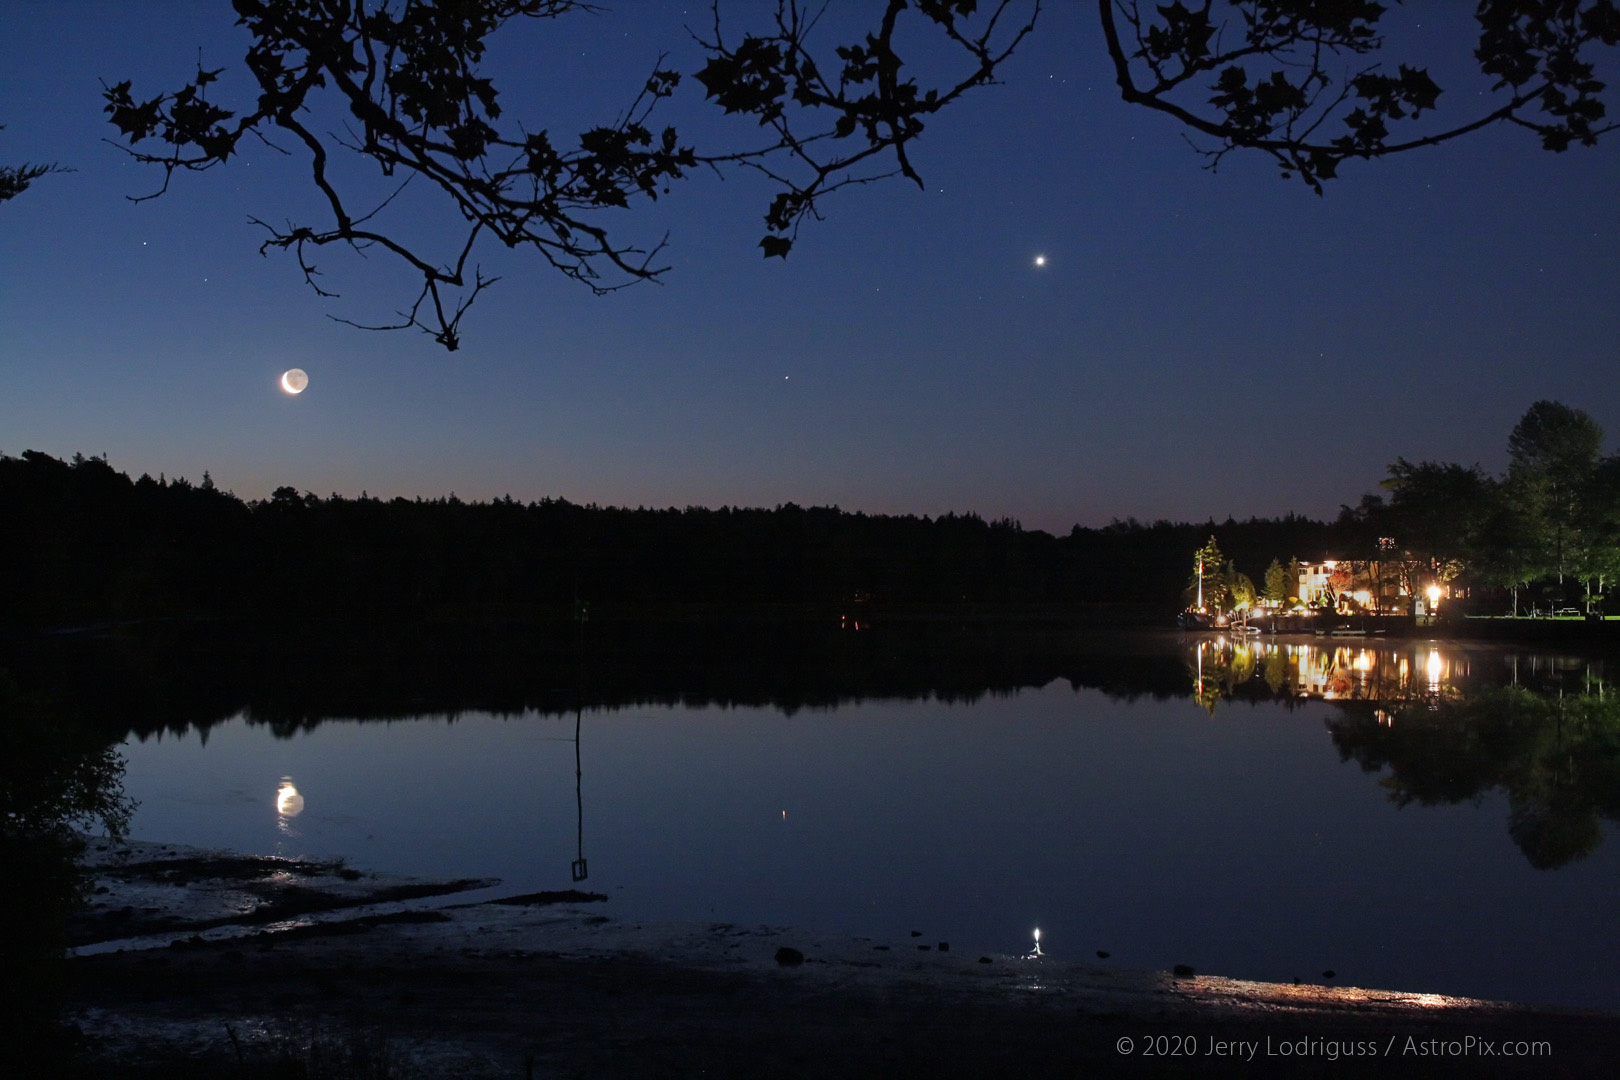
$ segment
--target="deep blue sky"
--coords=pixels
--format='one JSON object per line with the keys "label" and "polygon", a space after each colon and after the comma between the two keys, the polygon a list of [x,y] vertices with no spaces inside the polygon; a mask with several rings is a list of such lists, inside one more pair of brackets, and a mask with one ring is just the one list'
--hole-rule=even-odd
{"label": "deep blue sky", "polygon": [[[0,452],[105,453],[122,470],[213,478],[248,499],[285,484],[320,493],[544,497],[627,505],[826,504],[877,512],[974,511],[1056,531],[1113,519],[1331,513],[1375,485],[1396,455],[1504,466],[1506,434],[1532,400],[1556,397],[1620,432],[1619,153],[1614,145],[1547,155],[1523,131],[1495,131],[1449,147],[1346,168],[1321,199],[1259,158],[1234,158],[1208,173],[1172,122],[1117,100],[1090,6],[1059,0],[997,86],[935,119],[915,155],[929,190],[893,182],[837,196],[784,262],[759,258],[765,191],[744,177],[692,179],[656,207],[622,215],[625,237],[671,236],[667,281],[598,299],[537,262],[490,251],[484,266],[506,276],[469,314],[463,351],[450,355],[417,333],[362,334],[324,316],[381,319],[412,291],[386,264],[322,255],[342,301],[316,299],[285,256],[259,257],[249,214],[284,220],[313,206],[300,167],[254,145],[222,171],[179,177],[163,200],[131,205],[159,179],[105,144],[99,80],[135,79],[137,95],[179,86],[197,62],[239,65],[242,39],[226,1],[139,4],[13,0],[0,10],[0,160],[57,161],[72,168],[0,207]],[[680,5],[622,0],[617,11],[526,30],[500,43],[490,64],[511,113],[561,133],[610,120],[664,48],[689,73],[699,65]],[[1444,119],[1476,103],[1477,78],[1443,77],[1467,56],[1469,21],[1448,4],[1453,22],[1404,27],[1447,89]],[[690,79],[662,118],[685,129],[722,132]],[[289,399],[275,382],[292,365],[310,372],[310,390]],[[834,0],[834,14],[876,9],[871,0]],[[765,9],[758,0],[726,0],[739,19]],[[241,79],[225,81],[217,100],[243,102]]]}

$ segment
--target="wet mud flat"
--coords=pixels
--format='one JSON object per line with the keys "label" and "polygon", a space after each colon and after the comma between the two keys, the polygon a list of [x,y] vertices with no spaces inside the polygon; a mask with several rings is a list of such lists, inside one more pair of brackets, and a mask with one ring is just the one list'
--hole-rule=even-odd
{"label": "wet mud flat", "polygon": [[[1199,974],[1136,971],[1029,956],[987,956],[771,926],[653,923],[619,919],[597,894],[570,891],[467,900],[444,894],[413,905],[238,927],[233,937],[172,933],[163,947],[100,952],[71,960],[87,1074],[112,1077],[269,1076],[289,1054],[363,1057],[371,1064],[328,1075],[410,1077],[783,1077],[1183,1075],[1609,1076],[1620,1059],[1620,1016],[1364,989],[1246,982]],[[357,885],[334,871],[336,891]]]}
{"label": "wet mud flat", "polygon": [[499,884],[497,879],[420,880],[353,869],[340,860],[318,860],[252,855],[138,841],[115,843],[103,839],[89,841],[83,862],[93,875],[89,905],[72,916],[66,929],[69,947],[86,947],[113,940],[289,923],[311,915],[427,898]]}

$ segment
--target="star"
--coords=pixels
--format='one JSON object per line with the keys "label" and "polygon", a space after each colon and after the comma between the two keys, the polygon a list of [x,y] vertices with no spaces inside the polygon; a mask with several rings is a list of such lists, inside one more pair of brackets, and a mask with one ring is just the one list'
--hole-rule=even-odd
{"label": "star", "polygon": [[1037,254],[1034,258],[1033,262],[1035,267],[1040,268],[1045,266],[1047,260],[1045,254]]}

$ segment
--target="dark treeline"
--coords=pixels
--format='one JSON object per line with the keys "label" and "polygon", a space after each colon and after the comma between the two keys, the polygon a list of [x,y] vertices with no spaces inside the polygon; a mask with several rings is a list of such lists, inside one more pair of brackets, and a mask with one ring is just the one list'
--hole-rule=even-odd
{"label": "dark treeline", "polygon": [[1239,565],[1261,567],[1277,553],[1315,554],[1336,544],[1345,527],[1301,518],[1196,524],[1121,522],[1059,536],[973,515],[888,516],[788,504],[771,509],[620,509],[549,499],[533,502],[320,497],[283,487],[263,501],[244,501],[205,480],[132,479],[102,459],[77,456],[68,462],[30,451],[0,460],[0,618],[16,626],[65,626],[157,617],[295,617],[325,615],[431,618],[567,616],[587,606],[724,605],[1011,605],[1136,604],[1174,611],[1187,580],[1189,555],[1212,533]]}
{"label": "dark treeline", "polygon": [[1620,576],[1620,454],[1603,456],[1604,431],[1586,412],[1552,401],[1537,401],[1526,412],[1506,439],[1510,465],[1502,476],[1490,476],[1477,465],[1396,459],[1381,486],[1388,495],[1365,494],[1357,507],[1344,507],[1338,522],[1346,547],[1338,557],[1361,560],[1361,566],[1373,568],[1386,587],[1397,583],[1413,596],[1428,583],[1507,597],[1499,613],[1519,613],[1522,596],[1547,600],[1549,608],[1580,605],[1593,614],[1601,612],[1604,591]]}
{"label": "dark treeline", "polygon": [[606,609],[628,611],[687,605],[1044,607],[1111,604],[1168,612],[1180,607],[1193,574],[1194,553],[1215,536],[1228,574],[1262,581],[1292,560],[1346,559],[1344,589],[1367,587],[1384,611],[1438,583],[1455,596],[1501,597],[1503,612],[1526,596],[1592,606],[1620,572],[1620,456],[1602,457],[1603,431],[1583,411],[1537,401],[1509,435],[1510,467],[1500,479],[1473,467],[1396,458],[1378,495],[1367,495],[1329,523],[1296,516],[1196,524],[1128,520],[1059,536],[973,515],[873,515],[825,507],[628,509],[543,501],[318,497],[283,486],[266,500],[244,501],[210,482],[129,477],[98,457],[59,460],[33,450],[0,461],[0,625],[47,627],[163,617],[553,618]]}
{"label": "dark treeline", "polygon": [[[1367,493],[1329,524],[1291,517],[1195,528],[1183,525],[1118,523],[1087,538],[1078,529],[1070,541],[1097,544],[1099,556],[1125,569],[1135,558],[1141,577],[1151,576],[1159,596],[1179,587],[1190,602],[1197,579],[1192,560],[1202,567],[1204,605],[1218,613],[1249,605],[1261,592],[1274,609],[1303,608],[1305,603],[1345,611],[1412,616],[1416,598],[1443,596],[1446,614],[1585,614],[1595,619],[1604,614],[1604,595],[1620,577],[1620,454],[1603,455],[1604,431],[1586,412],[1552,401],[1533,403],[1507,437],[1508,469],[1494,477],[1476,465],[1397,459],[1389,465],[1380,493]],[[1325,596],[1299,598],[1301,556],[1335,563]],[[1490,632],[1483,624],[1469,632]]]}
{"label": "dark treeline", "polygon": [[1180,607],[1195,576],[1194,555],[1211,536],[1237,569],[1255,577],[1273,558],[1319,558],[1354,549],[1361,531],[1358,523],[1345,515],[1333,522],[1323,522],[1291,514],[1280,518],[1196,524],[1158,521],[1148,525],[1129,518],[1098,529],[1074,528],[1066,539],[1068,555],[1085,568],[1086,601],[1114,597],[1170,609]]}

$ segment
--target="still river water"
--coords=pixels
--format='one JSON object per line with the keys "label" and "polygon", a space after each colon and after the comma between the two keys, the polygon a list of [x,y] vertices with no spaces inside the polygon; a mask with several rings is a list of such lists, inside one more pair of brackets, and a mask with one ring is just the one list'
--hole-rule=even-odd
{"label": "still river water", "polygon": [[1611,835],[1620,807],[1620,698],[1605,686],[1600,659],[1408,641],[1259,640],[1167,635],[1109,647],[1087,638],[1082,674],[987,677],[981,689],[866,691],[816,706],[725,703],[725,694],[672,704],[599,703],[356,720],[339,713],[273,726],[247,709],[205,727],[130,738],[124,747],[136,838],[290,855],[345,856],[356,867],[431,876],[498,876],[512,892],[577,886],[610,895],[601,911],[615,918],[766,923],[848,932],[909,949],[912,929],[963,952],[1024,952],[1038,926],[1047,954],[1150,969],[1190,963],[1203,973],[1282,981],[1336,972],[1333,983],[1568,1005],[1620,1007],[1620,846]]}

